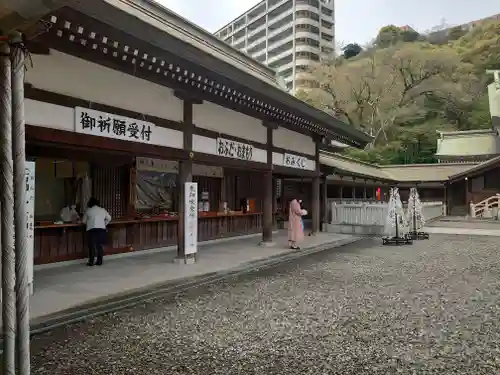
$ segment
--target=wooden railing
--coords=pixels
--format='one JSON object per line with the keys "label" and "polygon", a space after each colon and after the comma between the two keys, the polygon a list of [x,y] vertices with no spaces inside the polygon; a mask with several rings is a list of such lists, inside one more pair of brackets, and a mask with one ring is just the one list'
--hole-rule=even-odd
{"label": "wooden railing", "polygon": [[469,213],[472,218],[498,218],[498,214],[500,206],[500,194],[496,194],[491,196],[477,203],[471,202],[470,205],[470,209]]}

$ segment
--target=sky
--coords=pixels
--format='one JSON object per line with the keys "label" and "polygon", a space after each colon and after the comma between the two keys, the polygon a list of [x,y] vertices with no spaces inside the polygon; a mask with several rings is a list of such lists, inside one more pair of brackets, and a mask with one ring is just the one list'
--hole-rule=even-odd
{"label": "sky", "polygon": [[[464,23],[500,13],[500,0],[426,0],[413,1],[403,0],[335,0],[336,39],[339,44],[346,44],[352,42],[364,44],[372,40],[383,25],[394,24],[399,26],[408,25],[421,32],[443,23],[455,25]],[[259,0],[156,0],[168,8],[211,32],[214,32],[259,2]]]}

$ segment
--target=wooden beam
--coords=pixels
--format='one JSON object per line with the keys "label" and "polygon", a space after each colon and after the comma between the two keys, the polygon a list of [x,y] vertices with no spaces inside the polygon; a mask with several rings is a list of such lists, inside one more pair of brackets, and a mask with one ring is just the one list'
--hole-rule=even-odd
{"label": "wooden beam", "polygon": [[174,90],[174,96],[183,101],[188,101],[195,105],[198,105],[203,103],[203,99],[196,97],[196,94],[191,93],[184,91],[186,90],[182,90],[176,89],[178,90]]}

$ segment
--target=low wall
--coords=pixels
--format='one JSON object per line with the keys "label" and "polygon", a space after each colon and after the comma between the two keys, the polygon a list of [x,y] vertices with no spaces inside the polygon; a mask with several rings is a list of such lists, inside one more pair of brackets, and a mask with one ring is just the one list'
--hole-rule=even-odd
{"label": "low wall", "polygon": [[[388,203],[359,202],[343,203],[331,202],[329,206],[330,208],[330,222],[324,226],[327,232],[347,234],[366,235],[373,235],[378,236],[383,235],[388,211]],[[425,220],[428,221],[435,219],[444,215],[444,206],[442,202],[423,202],[423,206],[422,210]]]}

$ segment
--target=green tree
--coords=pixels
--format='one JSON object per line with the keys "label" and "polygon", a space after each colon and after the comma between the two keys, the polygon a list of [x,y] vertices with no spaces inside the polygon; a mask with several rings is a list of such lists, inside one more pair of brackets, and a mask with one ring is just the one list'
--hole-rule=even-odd
{"label": "green tree", "polygon": [[388,25],[381,28],[375,40],[374,44],[379,48],[387,48],[393,46],[402,41],[401,30],[400,28],[394,25]]}
{"label": "green tree", "polygon": [[500,69],[500,20],[494,21],[486,21],[478,25],[454,43],[453,47],[458,51],[464,62],[468,63],[474,66],[477,74],[482,75],[486,69]]}
{"label": "green tree", "polygon": [[458,26],[451,28],[448,32],[447,39],[450,41],[454,41],[459,39],[465,35],[466,35],[467,31],[465,30],[460,26]]}
{"label": "green tree", "polygon": [[343,53],[343,55],[346,60],[357,56],[361,53],[363,49],[362,48],[359,44],[355,43],[350,43],[342,49]]}
{"label": "green tree", "polygon": [[317,87],[297,92],[298,97],[356,127],[362,128],[374,136],[374,142],[365,150],[346,149],[346,154],[365,161],[381,164],[408,163],[431,163],[436,161],[434,157],[438,130],[465,130],[491,127],[486,86],[491,80],[491,76],[485,75],[485,69],[500,68],[500,21],[485,22],[466,32],[460,29],[442,30],[451,39],[460,38],[448,43],[436,45],[421,41],[422,37],[414,35],[404,35],[404,30],[393,25],[382,28],[373,44],[354,57],[347,59],[343,56],[333,62],[323,62],[309,72],[317,83]]}

